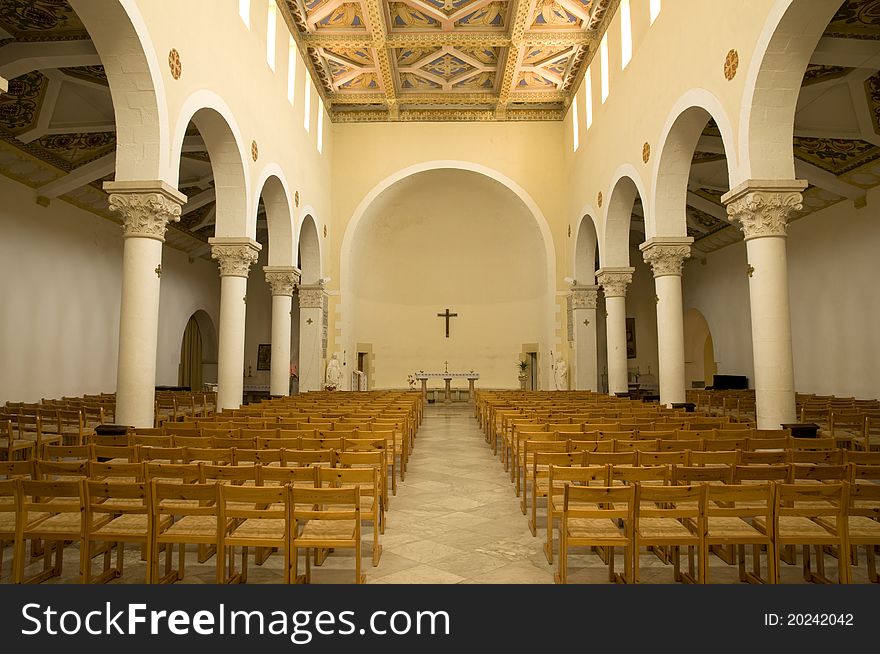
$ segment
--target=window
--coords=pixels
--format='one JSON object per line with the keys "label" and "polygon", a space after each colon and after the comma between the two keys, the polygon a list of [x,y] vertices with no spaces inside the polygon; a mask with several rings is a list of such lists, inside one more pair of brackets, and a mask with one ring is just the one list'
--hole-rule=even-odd
{"label": "window", "polygon": [[239,0],[239,13],[240,17],[246,26],[250,29],[250,0]]}
{"label": "window", "polygon": [[584,80],[585,104],[586,112],[586,127],[588,131],[591,126],[593,118],[592,93],[592,78],[591,67],[588,67]]}
{"label": "window", "polygon": [[570,116],[571,115],[572,120],[573,150],[575,153],[578,149],[580,144],[579,139],[579,127],[578,104],[577,94],[572,101]]}
{"label": "window", "polygon": [[275,67],[276,33],[276,22],[277,6],[274,0],[269,0],[267,12],[267,47],[266,56],[269,67],[274,71]]}
{"label": "window", "polygon": [[289,36],[289,42],[288,65],[288,80],[287,97],[289,102],[293,105],[295,98],[296,71],[297,65],[297,51],[295,42],[292,36]]}
{"label": "window", "polygon": [[308,133],[310,130],[310,115],[311,87],[308,72],[305,76],[304,87],[304,128]]}
{"label": "window", "polygon": [[622,69],[625,69],[632,57],[632,30],[630,10],[630,0],[622,0],[620,6],[621,28],[621,49]]}
{"label": "window", "polygon": [[323,101],[319,96],[318,105],[317,130],[317,148],[319,153],[323,153],[323,140],[324,118],[324,108]]}
{"label": "window", "polygon": [[603,104],[606,100],[610,92],[609,69],[609,56],[608,51],[607,32],[603,37],[600,43],[601,87],[601,100]]}
{"label": "window", "polygon": [[651,25],[655,21],[659,14],[661,10],[661,0],[650,0],[650,21]]}

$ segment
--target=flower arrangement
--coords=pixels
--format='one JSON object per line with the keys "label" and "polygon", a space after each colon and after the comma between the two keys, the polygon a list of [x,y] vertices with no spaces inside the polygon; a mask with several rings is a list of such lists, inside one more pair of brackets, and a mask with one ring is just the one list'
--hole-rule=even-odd
{"label": "flower arrangement", "polygon": [[517,365],[521,373],[525,373],[528,367],[528,362],[522,359],[517,361]]}

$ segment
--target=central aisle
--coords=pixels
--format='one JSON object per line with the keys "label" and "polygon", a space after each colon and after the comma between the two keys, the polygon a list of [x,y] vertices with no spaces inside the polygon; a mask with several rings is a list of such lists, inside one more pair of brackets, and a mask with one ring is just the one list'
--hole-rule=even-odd
{"label": "central aisle", "polygon": [[541,548],[542,539],[532,537],[508,477],[486,443],[473,414],[473,405],[463,404],[427,405],[407,471],[406,481],[398,486],[398,496],[391,498],[386,531],[382,538],[383,552],[380,567],[366,569],[368,583],[553,583],[553,567],[548,565]]}

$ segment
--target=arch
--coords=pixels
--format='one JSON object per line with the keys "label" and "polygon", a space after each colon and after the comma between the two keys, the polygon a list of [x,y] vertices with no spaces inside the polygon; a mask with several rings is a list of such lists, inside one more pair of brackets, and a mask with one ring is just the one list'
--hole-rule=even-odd
{"label": "arch", "polygon": [[794,179],[795,175],[792,142],[795,112],[804,73],[819,40],[839,6],[840,2],[816,2],[812,0],[777,0],[768,16],[750,61],[744,88],[740,113],[739,148],[739,166],[735,178],[731,179],[732,187],[748,179],[781,180]]}
{"label": "arch", "polygon": [[113,102],[116,128],[116,181],[177,180],[169,164],[169,125],[165,91],[158,58],[147,28],[134,0],[70,0],[71,5],[90,35],[104,67]]}
{"label": "arch", "polygon": [[684,315],[684,332],[686,379],[687,384],[691,386],[693,381],[704,381],[708,386],[714,373],[714,345],[709,324],[704,315],[697,308],[689,308]]}
{"label": "arch", "polygon": [[695,88],[685,93],[676,103],[667,120],[661,136],[658,162],[653,171],[652,188],[653,192],[652,211],[646,214],[646,239],[656,236],[667,237],[683,237],[687,235],[686,211],[688,184],[694,153],[707,122],[712,118],[718,126],[727,160],[728,184],[737,167],[733,128],[725,111],[715,96],[705,89]]}
{"label": "arch", "polygon": [[573,267],[572,276],[579,285],[595,285],[596,258],[598,247],[598,234],[593,212],[585,212],[578,223],[575,238],[575,251],[573,257]]}
{"label": "arch", "polygon": [[623,164],[618,169],[608,190],[608,201],[604,226],[604,236],[600,241],[600,261],[603,268],[629,266],[629,237],[632,209],[637,196],[642,199],[646,220],[650,212],[642,180],[635,169],[631,164]]}
{"label": "arch", "polygon": [[[188,317],[178,340],[181,344],[178,374],[178,383],[192,385],[194,390],[201,390],[201,386],[209,379],[216,381],[216,367],[218,355],[218,346],[217,331],[209,314],[203,309],[197,309]],[[191,323],[195,324],[198,334],[197,346],[189,336],[189,331]],[[194,370],[195,362],[193,357],[198,359],[198,371]],[[191,384],[195,380],[199,384]]]}
{"label": "arch", "polygon": [[177,120],[171,160],[177,164],[173,178],[173,185],[177,185],[179,181],[179,165],[187,128],[191,122],[197,127],[208,152],[214,177],[216,196],[216,236],[256,237],[256,208],[248,203],[250,184],[249,167],[244,164],[246,160],[240,130],[228,105],[216,94],[207,90],[200,90],[191,95],[183,105]]}
{"label": "arch", "polygon": [[298,248],[299,246],[299,260],[302,278],[302,284],[307,285],[317,284],[322,277],[322,265],[320,241],[316,221],[311,213],[304,213],[303,219],[300,226]]}
{"label": "arch", "polygon": [[293,218],[291,198],[290,192],[280,167],[276,164],[270,164],[262,172],[255,187],[260,192],[255,196],[252,208],[253,214],[257,216],[259,201],[263,200],[267,217],[269,241],[268,254],[268,266],[292,266],[296,264],[296,259]]}

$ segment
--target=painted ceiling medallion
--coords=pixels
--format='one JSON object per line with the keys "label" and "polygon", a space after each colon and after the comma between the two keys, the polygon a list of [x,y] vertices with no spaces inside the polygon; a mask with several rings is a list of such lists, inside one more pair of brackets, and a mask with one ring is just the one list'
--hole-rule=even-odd
{"label": "painted ceiling medallion", "polygon": [[251,145],[251,153],[253,161],[255,162],[258,160],[259,156],[259,151],[257,142],[254,140]]}
{"label": "painted ceiling medallion", "polygon": [[731,49],[726,56],[724,64],[724,75],[727,81],[731,81],[735,76],[737,72],[739,63],[739,58],[737,50]]}
{"label": "painted ceiling medallion", "polygon": [[180,57],[178,52],[176,49],[172,48],[169,53],[168,58],[168,63],[173,80],[177,80],[181,77],[182,71],[182,66]]}
{"label": "painted ceiling medallion", "polygon": [[598,207],[601,208],[603,203],[603,195],[601,191],[598,194],[597,199]]}
{"label": "painted ceiling medallion", "polygon": [[645,142],[643,146],[642,153],[642,158],[644,163],[648,163],[650,159],[651,152],[651,148],[649,143]]}

